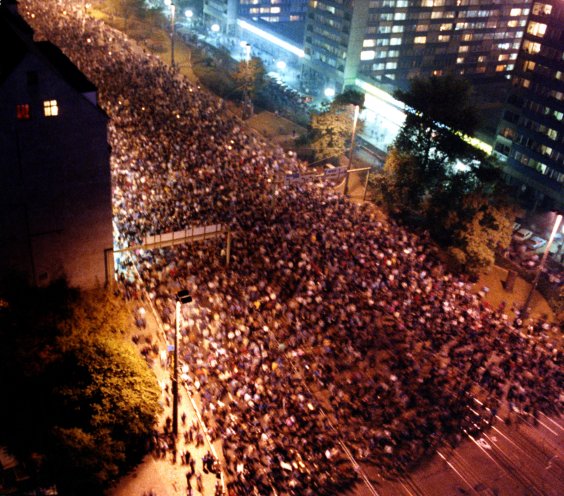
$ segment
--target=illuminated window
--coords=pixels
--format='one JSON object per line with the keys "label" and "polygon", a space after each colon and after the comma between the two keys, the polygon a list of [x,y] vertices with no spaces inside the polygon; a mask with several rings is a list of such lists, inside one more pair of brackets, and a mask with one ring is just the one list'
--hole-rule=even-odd
{"label": "illuminated window", "polygon": [[371,39],[367,39],[363,41],[363,46],[364,48],[373,47],[375,46],[375,40]]}
{"label": "illuminated window", "polygon": [[521,86],[525,88],[529,88],[530,86],[530,80],[526,79],[521,79],[520,84]]}
{"label": "illuminated window", "polygon": [[360,59],[363,60],[373,60],[375,57],[375,51],[371,50],[367,51],[365,51],[361,52]]}
{"label": "illuminated window", "polygon": [[30,119],[30,109],[29,104],[19,104],[17,105],[16,106],[16,115],[17,119],[22,120],[26,120]]}
{"label": "illuminated window", "polygon": [[464,57],[459,57],[456,59],[456,63],[459,64],[460,64],[464,63],[464,59],[465,61]]}
{"label": "illuminated window", "polygon": [[496,72],[502,72],[506,70],[506,65],[504,64],[500,64],[502,65],[497,65],[496,68]]}
{"label": "illuminated window", "polygon": [[517,16],[521,15],[521,9],[519,8],[512,8],[510,12],[510,16]]}
{"label": "illuminated window", "polygon": [[509,56],[508,54],[502,54],[498,56],[498,61],[503,61],[508,60]]}
{"label": "illuminated window", "polygon": [[535,3],[532,10],[533,14],[542,16],[543,15],[550,15],[552,10],[552,5],[549,5],[541,3]]}
{"label": "illuminated window", "polygon": [[440,29],[440,31],[448,31],[452,29],[452,25],[451,23],[447,23],[445,24],[441,24]]}
{"label": "illuminated window", "polygon": [[432,74],[434,75],[432,76],[440,76],[444,73],[443,72],[442,70],[434,70]]}
{"label": "illuminated window", "polygon": [[422,24],[418,24],[416,28],[416,31],[428,31],[429,27],[428,25]]}
{"label": "illuminated window", "polygon": [[534,36],[542,37],[545,34],[547,26],[546,24],[534,22],[530,22],[527,31],[527,33],[531,34]]}
{"label": "illuminated window", "polygon": [[466,33],[468,34],[464,34],[462,38],[464,42],[465,41],[471,41],[473,36],[472,33]]}
{"label": "illuminated window", "polygon": [[513,28],[518,27],[519,24],[517,20],[512,20],[508,22],[508,27]]}
{"label": "illuminated window", "polygon": [[486,59],[487,58],[483,55],[482,55],[480,56],[479,56],[477,60],[479,64],[480,63],[484,63]]}
{"label": "illuminated window", "polygon": [[414,43],[417,44],[425,44],[426,42],[426,36],[418,36],[414,38]]}
{"label": "illuminated window", "polygon": [[59,110],[57,100],[47,100],[43,102],[44,111],[44,115],[48,117],[53,116],[58,116],[59,112]]}
{"label": "illuminated window", "polygon": [[386,67],[387,70],[394,69],[398,68],[397,67],[397,63],[395,62],[387,62],[385,67]]}
{"label": "illuminated window", "polygon": [[404,13],[399,12],[394,14],[394,20],[405,20],[406,18],[406,14]]}
{"label": "illuminated window", "polygon": [[524,71],[532,71],[535,69],[536,63],[533,61],[526,61],[523,66]]}
{"label": "illuminated window", "polygon": [[281,8],[279,7],[273,7],[270,9],[270,13],[275,14],[277,14],[281,12]]}
{"label": "illuminated window", "polygon": [[446,42],[450,41],[450,36],[448,35],[439,35],[438,37],[438,41],[441,42]]}
{"label": "illuminated window", "polygon": [[467,46],[460,46],[458,52],[460,53],[464,53],[468,52],[469,47]]}
{"label": "illuminated window", "polygon": [[401,43],[401,38],[391,38],[390,41],[390,45],[400,45]]}
{"label": "illuminated window", "polygon": [[529,53],[536,53],[540,52],[541,47],[540,43],[536,43],[526,40],[523,44],[523,49]]}

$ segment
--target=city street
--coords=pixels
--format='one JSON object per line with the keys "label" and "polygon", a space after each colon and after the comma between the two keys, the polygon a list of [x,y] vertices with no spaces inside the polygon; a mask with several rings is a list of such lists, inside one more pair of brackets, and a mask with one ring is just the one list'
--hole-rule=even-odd
{"label": "city street", "polygon": [[[350,200],[343,196],[344,181],[327,188],[323,179],[309,180],[311,168],[284,147],[306,130],[272,113],[259,113],[246,122],[223,100],[200,86],[192,67],[192,48],[178,41],[175,54],[160,50],[159,58],[104,24],[77,18],[71,31],[65,23],[49,22],[45,4],[31,1],[36,22],[71,54],[100,89],[102,109],[109,115],[108,140],[111,150],[115,269],[138,326],[129,336],[147,358],[161,387],[159,432],[142,464],[116,484],[109,496],[224,496],[227,486],[237,496],[402,496],[559,496],[564,494],[564,421],[559,417],[562,396],[561,335],[551,313],[543,320],[536,319],[547,304],[538,292],[533,300],[533,320],[519,315],[529,283],[518,279],[514,292],[503,292],[500,267],[495,267],[488,286],[444,264],[445,252],[424,229],[411,229],[364,199],[366,170],[348,177]],[[173,352],[179,357],[180,389],[178,440],[170,442],[174,399],[171,379]],[[172,239],[171,233],[218,225],[227,226],[215,236],[149,245],[147,239]],[[343,156],[341,167],[381,166],[383,155],[364,147],[351,163]],[[209,450],[219,464],[206,457]]]}

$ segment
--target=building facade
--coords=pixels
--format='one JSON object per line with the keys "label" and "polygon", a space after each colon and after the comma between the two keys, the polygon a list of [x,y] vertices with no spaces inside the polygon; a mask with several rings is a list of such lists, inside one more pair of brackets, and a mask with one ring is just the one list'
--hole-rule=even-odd
{"label": "building facade", "polygon": [[107,115],[96,105],[96,89],[59,49],[47,42],[34,42],[32,29],[12,10],[3,5],[0,9],[0,45],[11,49],[0,50],[0,276],[15,273],[24,274],[32,284],[43,285],[60,278],[66,278],[71,285],[87,288],[105,284],[109,271],[106,253],[112,249],[111,181],[107,137]]}
{"label": "building facade", "polygon": [[307,6],[307,0],[239,0],[238,16],[255,21],[260,21],[272,23],[289,22],[304,22]]}
{"label": "building facade", "polygon": [[521,185],[524,192],[530,187],[535,203],[544,200],[549,208],[564,209],[564,4],[558,0],[544,0],[540,3],[534,1],[512,79],[513,90],[507,102],[507,106],[498,128],[495,150],[503,162],[505,171],[511,183]]}
{"label": "building facade", "polygon": [[479,80],[494,77],[500,79],[510,74],[514,66],[531,4],[529,0],[310,0],[306,24],[304,78],[322,80],[324,85],[333,85],[339,90],[353,81],[356,76],[371,79],[391,88],[405,88],[414,76],[440,75],[450,72]]}
{"label": "building facade", "polygon": [[305,13],[307,9],[307,0],[204,0],[203,9],[205,22],[209,25],[216,22],[220,27],[221,31],[233,36],[236,32],[236,26],[237,18],[244,19],[251,22],[265,23],[272,24],[303,23],[305,18]]}

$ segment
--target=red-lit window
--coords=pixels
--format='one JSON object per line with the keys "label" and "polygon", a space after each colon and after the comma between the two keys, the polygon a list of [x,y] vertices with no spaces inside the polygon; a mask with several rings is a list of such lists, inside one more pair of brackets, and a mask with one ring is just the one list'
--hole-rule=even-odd
{"label": "red-lit window", "polygon": [[17,105],[16,106],[16,113],[17,119],[22,120],[26,120],[30,119],[30,109],[29,104],[19,104]]}

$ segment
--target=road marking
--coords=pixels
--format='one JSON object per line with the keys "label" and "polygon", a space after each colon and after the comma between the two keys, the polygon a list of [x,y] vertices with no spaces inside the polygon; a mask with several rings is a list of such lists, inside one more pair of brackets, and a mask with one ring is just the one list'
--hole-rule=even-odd
{"label": "road marking", "polygon": [[478,494],[477,492],[467,479],[454,467],[452,463],[450,463],[442,453],[437,450],[437,453],[446,463],[459,477],[471,490],[474,493]]}

